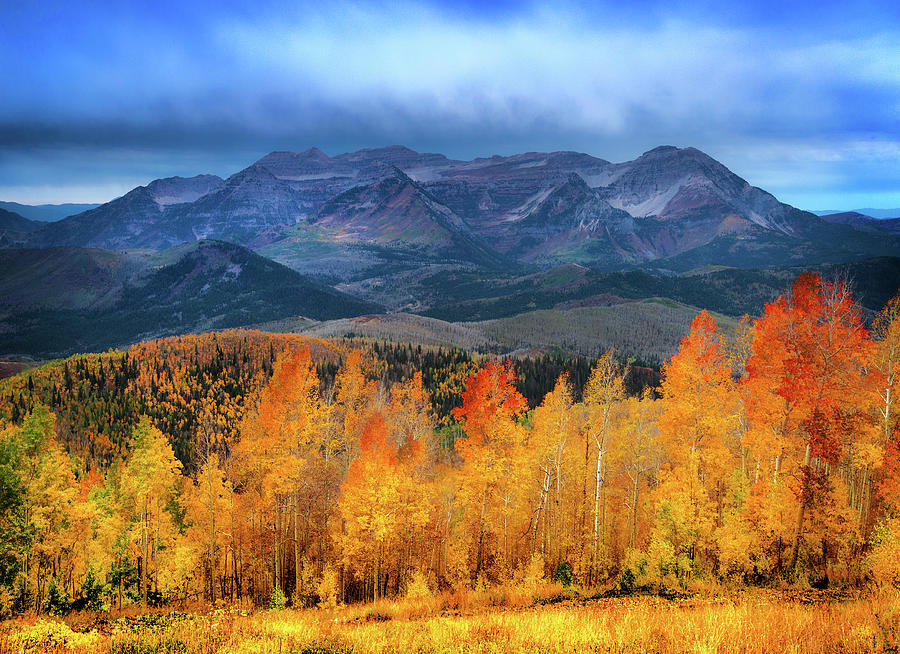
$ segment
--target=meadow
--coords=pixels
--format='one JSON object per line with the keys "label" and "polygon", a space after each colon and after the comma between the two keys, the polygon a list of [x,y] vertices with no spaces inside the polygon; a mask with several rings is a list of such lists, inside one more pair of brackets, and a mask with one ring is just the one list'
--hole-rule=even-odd
{"label": "meadow", "polygon": [[21,617],[0,626],[0,652],[77,652],[210,654],[214,652],[247,653],[421,653],[678,652],[847,652],[896,652],[900,646],[900,593],[890,592],[861,596],[812,591],[736,589],[666,598],[651,595],[589,598],[549,583],[533,594],[509,587],[337,607],[294,610],[252,610],[238,606],[143,613],[73,614],[64,619]]}

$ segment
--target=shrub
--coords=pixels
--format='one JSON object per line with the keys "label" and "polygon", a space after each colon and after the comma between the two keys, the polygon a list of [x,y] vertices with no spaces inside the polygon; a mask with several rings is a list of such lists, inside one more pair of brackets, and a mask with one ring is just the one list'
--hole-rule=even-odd
{"label": "shrub", "polygon": [[319,600],[319,606],[325,608],[333,608],[338,605],[339,581],[337,571],[329,565],[324,568],[322,576],[317,589]]}
{"label": "shrub", "polygon": [[431,597],[432,593],[428,583],[427,575],[416,569],[411,576],[406,588],[406,597],[410,599],[419,599]]}
{"label": "shrub", "polygon": [[566,587],[571,585],[573,578],[571,565],[568,562],[564,561],[558,564],[555,571],[554,580]]}
{"label": "shrub", "polygon": [[528,564],[522,572],[521,588],[526,592],[532,595],[536,592],[539,583],[544,580],[544,562],[543,557],[539,554],[533,554]]}
{"label": "shrub", "polygon": [[895,586],[900,587],[900,519],[888,519],[881,521],[874,531],[872,538],[872,550],[866,560],[866,566],[872,578],[880,586]]}
{"label": "shrub", "polygon": [[627,550],[622,574],[619,581],[619,589],[627,593],[639,589],[647,589],[659,592],[665,592],[672,589],[678,585],[678,577],[690,572],[690,563],[687,557],[677,555],[673,546],[664,539],[654,538],[645,552],[634,549]]}
{"label": "shrub", "polygon": [[98,612],[105,609],[104,600],[104,596],[106,589],[104,584],[99,581],[94,573],[93,569],[90,567],[87,573],[81,584],[82,596],[80,603],[86,610]]}
{"label": "shrub", "polygon": [[68,614],[71,609],[71,603],[70,598],[67,592],[59,587],[55,578],[50,581],[48,592],[48,596],[44,603],[44,609],[49,615],[60,616]]}
{"label": "shrub", "polygon": [[87,633],[75,633],[67,625],[60,622],[40,619],[36,623],[24,627],[13,633],[11,639],[17,650],[23,652],[56,651],[61,648],[77,651],[96,651],[100,638],[99,634],[93,630]]}
{"label": "shrub", "polygon": [[268,609],[273,610],[279,610],[284,608],[287,603],[287,599],[280,586],[276,586],[268,602]]}

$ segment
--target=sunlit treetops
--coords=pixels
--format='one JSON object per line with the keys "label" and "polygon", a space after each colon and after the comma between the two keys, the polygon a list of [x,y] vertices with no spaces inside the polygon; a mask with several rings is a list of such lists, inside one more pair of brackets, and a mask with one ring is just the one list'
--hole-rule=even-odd
{"label": "sunlit treetops", "polygon": [[900,585],[897,566],[900,520],[897,390],[900,343],[900,300],[893,300],[866,330],[846,285],[805,274],[757,319],[741,321],[736,334],[723,334],[705,311],[697,315],[657,389],[629,394],[629,368],[611,351],[592,363],[589,371],[546,358],[559,374],[538,401],[529,402],[520,372],[539,368],[459,353],[388,346],[363,350],[336,343],[239,331],[141,344],[125,352],[88,355],[51,364],[0,385],[4,421],[0,439],[0,602],[3,611],[159,603],[183,597],[323,605],[456,588],[557,579],[590,587],[616,583],[621,588],[669,588],[699,577],[757,583],[783,578],[801,582]]}

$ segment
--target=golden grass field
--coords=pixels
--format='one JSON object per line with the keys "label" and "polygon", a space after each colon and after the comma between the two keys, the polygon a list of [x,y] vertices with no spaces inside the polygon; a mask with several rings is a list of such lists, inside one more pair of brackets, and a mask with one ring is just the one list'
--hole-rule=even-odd
{"label": "golden grass field", "polygon": [[896,652],[900,646],[900,594],[893,592],[859,598],[842,599],[769,591],[748,591],[707,597],[671,600],[648,596],[589,600],[566,599],[550,604],[517,605],[517,598],[495,592],[470,593],[327,609],[252,611],[234,607],[203,611],[137,614],[105,618],[81,614],[62,620],[51,618],[20,618],[2,625],[0,652],[212,653],[352,653],[435,652],[445,653],[656,652],[843,652]]}

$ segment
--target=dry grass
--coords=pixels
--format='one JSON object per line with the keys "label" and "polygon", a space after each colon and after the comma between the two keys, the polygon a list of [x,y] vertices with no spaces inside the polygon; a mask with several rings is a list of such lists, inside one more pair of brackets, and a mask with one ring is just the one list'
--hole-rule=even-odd
{"label": "dry grass", "polygon": [[[214,652],[255,653],[309,653],[348,652],[368,654],[402,652],[478,653],[621,652],[797,652],[872,652],[897,651],[900,646],[900,596],[895,593],[846,601],[798,602],[782,594],[747,592],[728,597],[671,601],[653,597],[620,598],[582,601],[567,598],[555,604],[515,607],[518,597],[483,592],[319,610],[246,612],[236,608],[195,614],[167,614],[146,619],[121,617],[81,634],[61,622],[21,620],[4,625],[1,651],[80,651],[124,653],[175,652],[206,654]],[[87,629],[84,620],[68,620],[78,631]]]}

